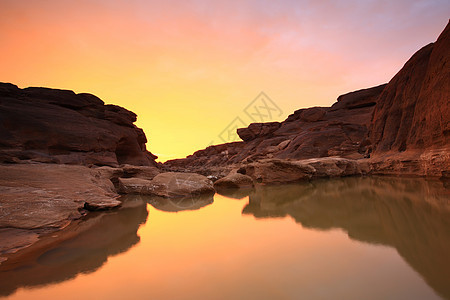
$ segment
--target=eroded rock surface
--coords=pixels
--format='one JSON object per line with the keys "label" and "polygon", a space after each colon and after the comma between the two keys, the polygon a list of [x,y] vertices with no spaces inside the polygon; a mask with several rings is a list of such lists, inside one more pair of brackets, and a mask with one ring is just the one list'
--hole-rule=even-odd
{"label": "eroded rock surface", "polygon": [[1,193],[0,202],[0,229],[5,227],[25,229],[48,228],[57,228],[64,227],[70,221],[81,217],[86,203],[93,206],[100,206],[105,203],[119,203],[114,200],[118,195],[115,191],[113,184],[108,180],[104,178],[95,170],[80,166],[45,164],[19,164],[17,165],[0,165],[0,189]]}
{"label": "eroded rock surface", "polygon": [[414,54],[411,58],[389,83],[379,97],[372,119],[369,135],[371,141],[372,160],[377,174],[399,174],[439,176],[450,170],[450,44],[450,24],[445,29],[434,44],[427,45]]}

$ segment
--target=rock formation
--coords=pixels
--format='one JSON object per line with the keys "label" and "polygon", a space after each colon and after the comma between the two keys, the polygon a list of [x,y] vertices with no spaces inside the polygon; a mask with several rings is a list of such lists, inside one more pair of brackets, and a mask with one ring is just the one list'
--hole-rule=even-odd
{"label": "rock formation", "polygon": [[31,88],[19,89],[16,85],[5,83],[0,83],[0,162],[10,163],[28,161],[52,163],[117,166],[121,164],[142,165],[155,165],[156,157],[146,150],[146,137],[142,129],[138,128],[133,124],[136,120],[136,114],[116,105],[105,105],[103,101],[93,95],[84,93],[76,94],[72,91],[43,88]]}
{"label": "rock formation", "polygon": [[[379,174],[410,175],[448,177],[450,170],[450,24],[445,29],[436,42],[428,45],[417,52],[388,84],[349,93],[338,97],[337,102],[330,107],[317,107],[297,110],[283,122],[255,123],[236,131],[243,141],[211,146],[203,150],[198,151],[184,159],[179,159],[166,162],[162,168],[172,171],[188,170],[206,175],[225,176],[231,171],[240,168],[246,169],[253,165],[264,165],[263,161],[271,159],[298,161],[312,158],[337,157],[355,160],[365,172],[369,162],[368,173]],[[305,180],[312,176],[299,176],[296,180]],[[343,172],[341,176],[357,174]],[[287,176],[286,182],[292,181],[293,177]],[[272,168],[265,172],[273,172]],[[332,171],[328,176],[333,177]]]}
{"label": "rock formation", "polygon": [[367,138],[370,121],[377,98],[386,86],[382,85],[373,88],[361,90],[340,96],[335,104],[330,107],[318,107],[297,110],[284,121],[280,123],[276,122],[268,123],[254,123],[237,131],[243,141],[211,146],[203,150],[198,151],[184,159],[179,159],[166,162],[163,167],[168,170],[182,170],[187,169],[209,175],[208,170],[211,174],[216,167],[221,171],[225,167],[242,163],[250,163],[265,159],[292,159],[296,160],[334,156],[345,158],[358,159],[364,158],[369,142]]}

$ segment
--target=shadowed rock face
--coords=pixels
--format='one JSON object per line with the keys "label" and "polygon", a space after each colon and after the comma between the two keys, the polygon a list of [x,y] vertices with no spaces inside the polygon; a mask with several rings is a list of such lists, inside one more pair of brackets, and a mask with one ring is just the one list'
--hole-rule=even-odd
{"label": "shadowed rock face", "polygon": [[450,298],[450,257],[448,253],[450,246],[450,191],[442,181],[427,181],[420,179],[375,178],[354,178],[322,180],[302,184],[264,187],[259,186],[249,197],[249,204],[243,209],[243,214],[251,214],[258,218],[291,217],[304,227],[322,230],[337,228],[344,230],[351,239],[369,243],[386,245],[396,248],[398,252],[438,293],[446,298]]}
{"label": "shadowed rock face", "polygon": [[376,173],[427,175],[436,176],[448,174],[450,170],[450,74],[450,24],[445,29],[435,43],[427,45],[416,53],[411,58],[393,79],[388,84],[379,98],[372,119],[369,137],[373,144],[372,156]]}
{"label": "shadowed rock face", "polygon": [[450,66],[450,24],[446,28],[435,43],[427,45],[417,52],[411,58],[389,83],[379,98],[374,112],[371,126],[370,137],[373,143],[373,153],[378,154],[392,150],[397,151],[404,151],[410,149],[418,149],[437,148],[449,145],[450,133]]}
{"label": "shadowed rock face", "polygon": [[113,212],[91,214],[88,219],[75,222],[59,232],[57,237],[49,236],[43,237],[34,245],[22,251],[12,255],[0,265],[0,296],[11,295],[15,290],[21,287],[30,287],[60,282],[74,278],[77,274],[94,272],[104,264],[109,257],[126,251],[140,241],[137,231],[140,225],[146,222],[148,214],[145,202],[138,199],[129,199],[124,202],[123,207]]}
{"label": "shadowed rock face", "polygon": [[120,164],[143,165],[155,165],[156,157],[146,150],[146,138],[144,132],[133,124],[136,120],[136,114],[121,107],[113,105],[105,105],[103,101],[91,94],[77,94],[68,90],[60,90],[45,88],[31,88],[19,89],[16,85],[5,83],[0,83],[0,162],[17,162],[30,160],[40,162],[89,165],[105,165],[116,166]]}

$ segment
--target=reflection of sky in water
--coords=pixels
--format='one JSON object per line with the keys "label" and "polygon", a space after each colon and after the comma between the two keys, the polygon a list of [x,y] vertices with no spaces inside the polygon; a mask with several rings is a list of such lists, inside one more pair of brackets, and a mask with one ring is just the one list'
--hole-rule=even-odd
{"label": "reflection of sky in water", "polygon": [[[3,293],[19,289],[10,299],[44,299],[55,298],[78,299],[81,293],[89,298],[119,299],[124,298],[189,299],[299,299],[437,299],[450,297],[450,260],[447,254],[450,247],[450,216],[449,191],[438,181],[367,178],[350,178],[339,180],[318,181],[306,184],[260,188],[241,200],[230,199],[216,194],[213,205],[207,200],[170,203],[167,199],[145,205],[138,197],[129,200],[122,211],[94,216],[85,222],[92,223],[84,233],[18,265],[16,270],[0,272],[0,288]],[[29,285],[34,289],[22,289]]]}

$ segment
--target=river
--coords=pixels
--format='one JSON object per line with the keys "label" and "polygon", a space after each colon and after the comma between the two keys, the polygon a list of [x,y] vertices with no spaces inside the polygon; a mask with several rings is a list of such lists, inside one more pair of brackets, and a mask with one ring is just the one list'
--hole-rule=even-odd
{"label": "river", "polygon": [[50,235],[32,247],[0,265],[0,296],[10,299],[450,299],[450,186],[442,181],[434,180],[373,177],[320,180],[302,184],[259,187],[253,191],[226,191],[213,197],[178,200],[127,196],[121,209],[112,212],[91,214],[85,219],[72,224],[59,233]]}

